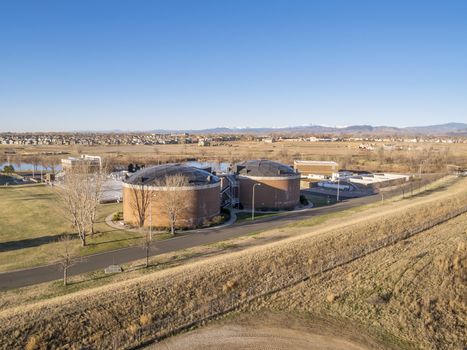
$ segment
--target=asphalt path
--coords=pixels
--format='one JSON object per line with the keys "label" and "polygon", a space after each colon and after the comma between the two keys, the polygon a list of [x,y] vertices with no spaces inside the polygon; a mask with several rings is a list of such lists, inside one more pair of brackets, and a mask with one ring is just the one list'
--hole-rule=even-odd
{"label": "asphalt path", "polygon": [[[154,246],[151,248],[150,255],[154,256],[202,245],[214,243],[242,236],[254,232],[285,226],[295,222],[316,216],[340,211],[381,200],[378,194],[365,197],[345,200],[333,205],[302,210],[258,219],[253,222],[238,223],[231,226],[193,231],[186,233],[179,234],[175,237],[168,239],[154,242]],[[70,276],[89,272],[104,268],[114,264],[118,265],[145,258],[145,251],[142,247],[136,246],[86,256],[83,260],[69,269],[68,275]],[[0,273],[0,290],[15,288],[56,280],[62,278],[62,271],[59,264],[52,264]]]}

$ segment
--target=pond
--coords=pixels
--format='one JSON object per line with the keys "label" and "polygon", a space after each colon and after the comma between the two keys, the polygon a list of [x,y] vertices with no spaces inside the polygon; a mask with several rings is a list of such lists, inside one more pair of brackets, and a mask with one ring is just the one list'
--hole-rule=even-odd
{"label": "pond", "polygon": [[[31,171],[34,169],[35,171],[39,171],[44,170],[42,171],[47,171],[51,170],[51,167],[49,166],[36,165],[29,163],[18,163],[18,164],[11,162],[10,164],[14,167],[15,171]],[[0,163],[0,170],[3,170],[4,166],[10,165],[6,162],[2,163]],[[56,165],[55,167],[55,171],[61,170],[61,165]]]}

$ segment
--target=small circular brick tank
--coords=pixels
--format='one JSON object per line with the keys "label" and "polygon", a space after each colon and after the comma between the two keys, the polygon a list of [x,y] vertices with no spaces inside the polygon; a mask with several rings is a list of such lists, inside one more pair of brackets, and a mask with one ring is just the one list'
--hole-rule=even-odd
{"label": "small circular brick tank", "polygon": [[236,167],[239,181],[239,200],[244,209],[251,209],[252,205],[253,186],[260,183],[260,186],[255,186],[255,201],[254,205],[255,209],[266,210],[271,210],[292,209],[299,204],[300,196],[300,174],[296,172],[289,166],[276,162],[268,160],[252,160],[238,163]]}
{"label": "small circular brick tank", "polygon": [[[220,213],[220,179],[207,171],[186,165],[176,164],[167,164],[145,168],[132,175],[123,184],[123,217],[125,223],[137,226],[142,207],[146,207],[144,218],[144,226],[149,227],[152,223],[152,227],[168,227],[169,223],[167,206],[163,203],[168,191],[183,191],[183,210],[176,222],[176,226],[182,228],[191,228],[202,224]],[[182,187],[168,187],[164,185],[166,178],[174,175],[181,175],[185,178],[187,183]]]}

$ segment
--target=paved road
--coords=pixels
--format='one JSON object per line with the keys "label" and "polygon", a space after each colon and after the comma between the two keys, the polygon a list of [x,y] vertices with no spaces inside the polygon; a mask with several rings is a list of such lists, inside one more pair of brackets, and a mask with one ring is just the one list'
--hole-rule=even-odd
{"label": "paved road", "polygon": [[[153,256],[201,245],[213,243],[245,235],[252,232],[279,227],[314,216],[340,211],[380,200],[379,194],[366,197],[351,199],[329,206],[315,208],[283,214],[279,216],[262,218],[252,222],[239,223],[231,226],[215,229],[201,230],[179,235],[170,239],[155,242],[155,246],[150,253]],[[122,264],[145,258],[145,251],[140,247],[130,247],[88,256],[80,263],[70,268],[69,275],[74,275],[102,269],[112,264]],[[37,267],[0,273],[0,290],[20,287],[55,280],[62,278],[62,273],[59,264],[53,264]],[[385,198],[390,197],[385,194]]]}

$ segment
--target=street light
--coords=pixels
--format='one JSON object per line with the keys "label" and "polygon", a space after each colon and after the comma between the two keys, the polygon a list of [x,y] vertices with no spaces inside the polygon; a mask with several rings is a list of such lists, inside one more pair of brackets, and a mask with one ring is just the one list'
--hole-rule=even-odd
{"label": "street light", "polygon": [[252,222],[254,219],[255,201],[255,187],[257,186],[261,186],[261,184],[260,183],[256,183],[253,185],[252,192]]}

